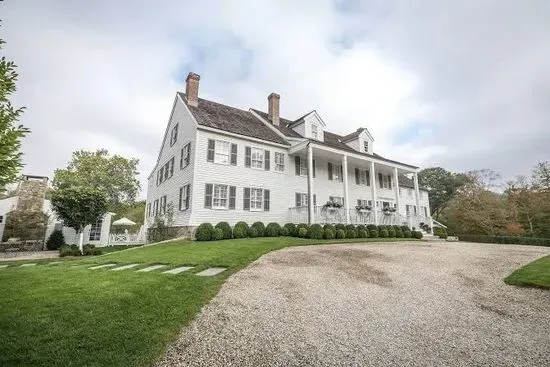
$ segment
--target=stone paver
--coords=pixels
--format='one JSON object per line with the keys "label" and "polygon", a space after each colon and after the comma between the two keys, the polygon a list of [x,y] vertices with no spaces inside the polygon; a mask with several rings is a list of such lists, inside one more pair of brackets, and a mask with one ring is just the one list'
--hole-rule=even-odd
{"label": "stone paver", "polygon": [[27,264],[22,264],[21,267],[30,267],[38,265],[35,263],[25,263]]}
{"label": "stone paver", "polygon": [[154,265],[138,270],[136,271],[138,272],[150,272],[167,266],[165,265]]}
{"label": "stone paver", "polygon": [[113,271],[118,271],[130,269],[135,267],[141,264],[137,263],[133,263],[135,264],[130,264],[115,268],[111,269]]}
{"label": "stone paver", "polygon": [[105,264],[91,267],[88,269],[93,270],[100,269],[110,267],[116,266],[118,264],[114,264],[113,263],[109,264]]}
{"label": "stone paver", "polygon": [[169,271],[164,271],[163,274],[178,274],[191,269],[194,267],[190,267],[184,266],[185,267],[180,267],[168,270]]}
{"label": "stone paver", "polygon": [[0,265],[0,269],[3,269],[8,267],[8,265]]}
{"label": "stone paver", "polygon": [[53,261],[55,262],[51,262],[46,265],[56,265],[64,263],[61,261]]}
{"label": "stone paver", "polygon": [[214,268],[209,268],[202,271],[196,274],[196,275],[201,276],[213,276],[218,274],[226,270],[226,268],[216,267],[212,267]]}

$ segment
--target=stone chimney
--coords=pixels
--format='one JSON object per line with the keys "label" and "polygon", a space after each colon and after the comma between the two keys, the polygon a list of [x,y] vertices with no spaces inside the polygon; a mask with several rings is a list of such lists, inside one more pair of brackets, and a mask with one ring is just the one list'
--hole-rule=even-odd
{"label": "stone chimney", "polygon": [[268,97],[268,111],[269,117],[273,125],[278,126],[280,121],[279,116],[279,111],[280,97],[279,95],[275,93],[271,93]]}
{"label": "stone chimney", "polygon": [[16,208],[19,210],[38,211],[42,211],[46,192],[48,179],[47,177],[39,176],[23,175],[19,184],[17,193],[18,199]]}
{"label": "stone chimney", "polygon": [[200,77],[199,75],[192,72],[190,72],[186,79],[186,92],[187,104],[191,106],[198,107],[198,93]]}

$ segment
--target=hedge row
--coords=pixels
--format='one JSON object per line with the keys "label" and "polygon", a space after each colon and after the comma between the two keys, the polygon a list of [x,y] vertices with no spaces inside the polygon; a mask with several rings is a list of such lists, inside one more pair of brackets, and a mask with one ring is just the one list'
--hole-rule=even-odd
{"label": "hedge row", "polygon": [[480,235],[462,234],[458,236],[460,241],[486,243],[509,244],[527,245],[538,246],[550,246],[550,238],[523,237],[513,236],[500,236]]}
{"label": "hedge row", "polygon": [[83,246],[83,252],[81,253],[77,245],[73,244],[74,245],[65,245],[59,248],[59,257],[72,256],[78,256],[101,255],[103,251],[99,248],[97,248],[92,244],[87,244]]}
{"label": "hedge row", "polygon": [[288,223],[281,227],[278,223],[270,223],[266,226],[261,222],[256,222],[249,226],[244,222],[238,222],[232,230],[230,226],[227,222],[221,222],[214,226],[210,223],[204,223],[199,226],[194,234],[197,241],[208,241],[235,238],[258,237],[266,237],[289,236],[314,239],[322,239],[385,238],[413,238],[422,239],[422,233],[418,231],[412,231],[406,226],[366,225],[347,225],[341,224],[333,225],[327,224],[323,226],[319,224],[310,225],[303,223],[296,225],[292,223]]}

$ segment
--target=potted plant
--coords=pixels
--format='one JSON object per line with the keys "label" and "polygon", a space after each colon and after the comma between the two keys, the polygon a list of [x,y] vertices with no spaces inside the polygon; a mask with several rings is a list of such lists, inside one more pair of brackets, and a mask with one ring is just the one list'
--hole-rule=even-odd
{"label": "potted plant", "polygon": [[368,213],[370,213],[372,209],[372,207],[368,205],[359,205],[355,207],[356,211],[361,214]]}
{"label": "potted plant", "polygon": [[328,201],[322,206],[322,210],[325,211],[331,211],[329,212],[335,211],[343,207],[343,206],[341,203],[332,201]]}
{"label": "potted plant", "polygon": [[391,215],[395,213],[396,212],[396,208],[387,206],[388,207],[384,207],[383,210],[382,210],[385,215]]}

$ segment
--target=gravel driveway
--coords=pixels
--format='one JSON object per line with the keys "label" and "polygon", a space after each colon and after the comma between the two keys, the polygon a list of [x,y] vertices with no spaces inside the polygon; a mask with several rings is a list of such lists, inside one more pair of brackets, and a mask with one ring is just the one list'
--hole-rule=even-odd
{"label": "gravel driveway", "polygon": [[550,291],[518,288],[504,284],[502,279],[514,269],[550,252],[550,248],[506,245],[431,242],[382,244],[314,246],[289,248],[266,255],[244,270],[231,277],[216,296],[168,349],[159,366],[185,365],[200,366],[535,366],[550,366]]}

